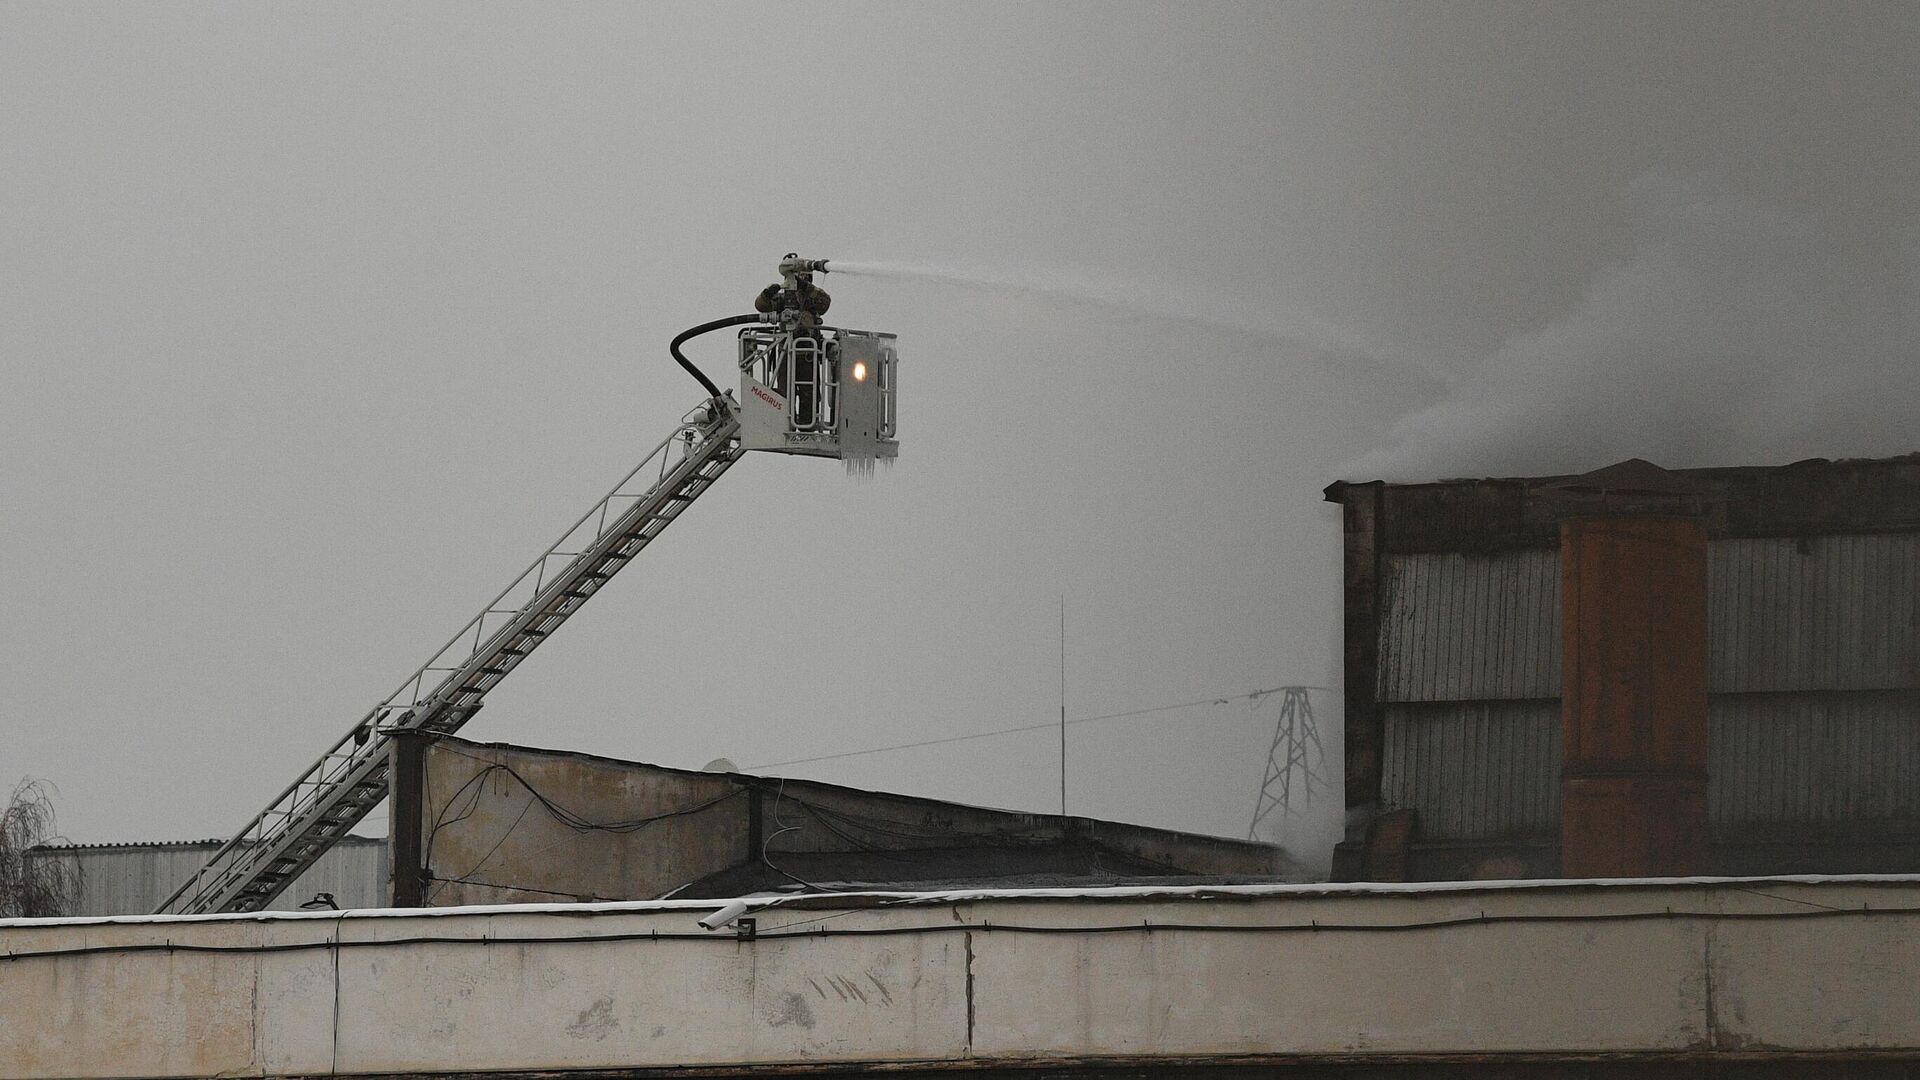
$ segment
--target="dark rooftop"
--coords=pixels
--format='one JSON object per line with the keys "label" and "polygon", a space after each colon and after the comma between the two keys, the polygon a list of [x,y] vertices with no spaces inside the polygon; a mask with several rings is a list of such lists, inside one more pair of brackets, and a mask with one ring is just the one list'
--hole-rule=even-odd
{"label": "dark rooftop", "polygon": [[1560,519],[1593,508],[1684,512],[1702,519],[1714,537],[1800,536],[1920,530],[1920,453],[1880,459],[1810,459],[1785,465],[1667,470],[1642,459],[1631,459],[1584,474],[1448,480],[1410,484],[1339,481],[1325,488],[1324,497],[1355,512],[1377,513],[1384,551],[1483,551],[1556,545]]}

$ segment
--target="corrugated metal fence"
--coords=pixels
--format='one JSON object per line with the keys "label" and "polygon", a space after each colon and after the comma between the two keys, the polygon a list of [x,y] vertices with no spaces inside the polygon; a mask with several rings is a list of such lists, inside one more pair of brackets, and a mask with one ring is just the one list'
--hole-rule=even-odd
{"label": "corrugated metal fence", "polygon": [[[32,849],[28,857],[71,859],[80,871],[80,891],[73,909],[58,914],[75,916],[149,914],[220,847],[221,841],[183,843],[76,846]],[[269,906],[274,910],[294,910],[320,892],[330,893],[341,908],[383,907],[388,904],[389,859],[386,840],[351,836],[337,844]]]}

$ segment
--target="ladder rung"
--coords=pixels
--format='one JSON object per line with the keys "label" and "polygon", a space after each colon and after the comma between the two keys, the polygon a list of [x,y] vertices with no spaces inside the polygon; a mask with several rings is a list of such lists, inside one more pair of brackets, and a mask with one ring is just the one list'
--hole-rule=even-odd
{"label": "ladder rung", "polygon": [[[457,729],[475,713],[490,681],[502,677],[645,547],[743,454],[737,421],[730,427],[715,426],[709,433],[727,432],[720,441],[701,443],[692,472],[676,467],[670,487],[665,475],[643,494],[618,496],[637,500],[625,506],[627,527],[613,537],[597,531],[588,546],[600,551],[551,551],[541,557],[542,575],[554,557],[574,561],[573,583],[539,609],[531,601],[517,610],[487,608],[480,616],[511,615],[531,621],[507,638],[515,644],[492,652],[486,666],[470,669],[467,681],[439,691],[428,716],[417,699],[407,716],[417,730],[445,732]],[[176,910],[200,912],[223,906],[230,910],[256,911],[345,834],[356,820],[389,792],[387,756],[377,747],[328,754],[296,783],[292,809],[267,811],[281,815],[272,830],[264,830],[247,848],[213,863],[226,865]],[[456,672],[464,667],[431,663],[420,672]],[[384,722],[395,706],[382,706],[375,723]],[[610,508],[604,500],[599,509],[603,528]],[[414,678],[412,692],[418,695],[422,680]],[[476,651],[481,628],[474,628]]]}

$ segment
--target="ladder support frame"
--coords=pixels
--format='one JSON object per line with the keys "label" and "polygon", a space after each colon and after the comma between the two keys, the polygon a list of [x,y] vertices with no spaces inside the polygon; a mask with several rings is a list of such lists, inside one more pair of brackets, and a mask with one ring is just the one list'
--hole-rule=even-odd
{"label": "ladder support frame", "polygon": [[[387,771],[393,731],[425,730],[444,734],[458,729],[481,707],[483,696],[651,542],[743,455],[737,405],[715,398],[695,410],[518,577],[302,773],[159,906],[158,913],[253,911],[265,907],[388,794]],[[650,468],[658,475],[641,493],[626,490]],[[428,689],[428,672],[447,673]],[[550,564],[556,557],[568,560],[556,572]],[[487,620],[506,618],[487,634]]]}

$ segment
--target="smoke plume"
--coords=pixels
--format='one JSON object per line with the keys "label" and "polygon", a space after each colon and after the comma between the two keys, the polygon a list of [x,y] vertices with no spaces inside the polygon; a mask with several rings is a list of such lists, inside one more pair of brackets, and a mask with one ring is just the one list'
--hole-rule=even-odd
{"label": "smoke plume", "polygon": [[1655,174],[1643,177],[1627,192],[1634,239],[1631,256],[1594,276],[1577,304],[1556,322],[1510,338],[1490,354],[1456,372],[1441,399],[1396,421],[1382,445],[1343,469],[1350,478],[1402,480],[1583,471],[1634,456],[1671,467],[1783,463],[1804,458],[1890,455],[1920,449],[1920,272],[1920,231],[1838,235],[1818,222],[1715,191],[1705,182]]}

